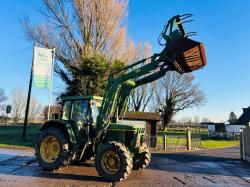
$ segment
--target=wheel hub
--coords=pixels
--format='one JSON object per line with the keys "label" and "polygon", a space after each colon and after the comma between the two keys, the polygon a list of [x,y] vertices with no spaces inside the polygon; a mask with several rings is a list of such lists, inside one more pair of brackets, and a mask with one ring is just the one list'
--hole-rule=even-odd
{"label": "wheel hub", "polygon": [[109,165],[112,166],[116,165],[115,164],[115,163],[114,159],[110,159],[109,161]]}
{"label": "wheel hub", "polygon": [[112,175],[117,173],[119,171],[121,163],[120,164],[120,159],[118,154],[113,151],[109,151],[105,153],[104,153],[101,159],[101,165],[104,171],[107,173]]}
{"label": "wheel hub", "polygon": [[55,161],[59,156],[60,152],[60,144],[57,138],[52,135],[47,135],[42,141],[40,147],[40,153],[41,157],[44,162],[51,163]]}

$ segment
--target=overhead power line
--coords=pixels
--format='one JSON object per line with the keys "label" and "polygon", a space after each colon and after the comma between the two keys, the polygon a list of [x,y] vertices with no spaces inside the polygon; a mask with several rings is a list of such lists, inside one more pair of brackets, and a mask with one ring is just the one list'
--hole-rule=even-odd
{"label": "overhead power line", "polygon": [[14,56],[27,50],[33,48],[31,47],[25,47],[27,48],[20,49],[11,53],[8,54],[4,56],[0,57],[0,61],[1,60]]}

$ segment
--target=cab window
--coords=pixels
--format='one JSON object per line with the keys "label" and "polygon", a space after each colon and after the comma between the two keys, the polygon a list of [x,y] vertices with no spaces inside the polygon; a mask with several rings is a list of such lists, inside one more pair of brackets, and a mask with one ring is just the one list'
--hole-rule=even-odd
{"label": "cab window", "polygon": [[77,124],[81,124],[82,125],[86,122],[87,118],[88,102],[87,100],[77,100],[73,101],[72,105],[71,120],[75,121]]}
{"label": "cab window", "polygon": [[69,120],[70,116],[71,102],[72,101],[65,101],[63,107],[63,114],[62,119],[65,120]]}
{"label": "cab window", "polygon": [[91,104],[92,114],[93,121],[96,125],[97,117],[99,114],[99,108],[97,106],[96,102],[92,102]]}

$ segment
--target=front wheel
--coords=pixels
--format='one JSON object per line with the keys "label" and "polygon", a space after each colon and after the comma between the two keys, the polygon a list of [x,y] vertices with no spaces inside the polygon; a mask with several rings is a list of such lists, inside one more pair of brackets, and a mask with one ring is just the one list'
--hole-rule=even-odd
{"label": "front wheel", "polygon": [[143,145],[143,150],[144,148],[143,152],[142,152],[134,158],[134,162],[133,169],[137,170],[141,169],[145,169],[149,164],[151,160],[151,155],[150,150],[147,145]]}
{"label": "front wheel", "polygon": [[127,148],[122,144],[117,142],[110,142],[101,146],[100,150],[97,152],[95,164],[96,165],[96,169],[98,172],[100,176],[109,181],[115,182],[116,181],[120,181],[128,177],[132,170],[133,164],[132,156],[131,155]]}
{"label": "front wheel", "polygon": [[43,168],[45,170],[52,171],[57,169],[68,164],[70,159],[70,152],[69,148],[70,144],[66,136],[60,129],[53,127],[49,127],[44,130],[41,133],[35,144],[35,151],[36,157],[39,163]]}

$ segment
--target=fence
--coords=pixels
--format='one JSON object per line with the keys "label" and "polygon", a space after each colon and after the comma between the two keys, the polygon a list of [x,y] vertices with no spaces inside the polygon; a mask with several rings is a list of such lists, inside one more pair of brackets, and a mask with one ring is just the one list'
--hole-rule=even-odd
{"label": "fence", "polygon": [[225,138],[229,139],[238,140],[240,139],[240,133],[236,132],[220,132],[212,131],[208,131],[208,136],[212,138]]}
{"label": "fence", "polygon": [[146,142],[151,148],[159,150],[167,150],[171,151],[178,150],[183,150],[185,149],[190,150],[195,148],[199,148],[201,144],[201,139],[199,133],[195,132],[191,132],[189,129],[186,133],[187,134],[164,134],[160,135],[157,137],[153,136],[149,137],[146,138]]}
{"label": "fence", "polygon": [[201,145],[201,139],[200,132],[195,132],[191,133],[191,147],[195,148],[199,148]]}

